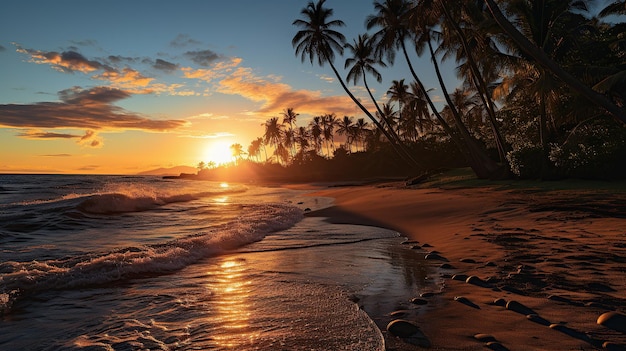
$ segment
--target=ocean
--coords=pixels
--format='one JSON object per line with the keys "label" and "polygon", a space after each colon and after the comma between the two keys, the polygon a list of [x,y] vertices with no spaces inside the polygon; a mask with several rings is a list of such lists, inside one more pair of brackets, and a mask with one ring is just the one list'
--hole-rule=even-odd
{"label": "ocean", "polygon": [[0,175],[0,350],[385,350],[384,328],[392,311],[403,308],[429,284],[428,272],[422,254],[401,243],[404,239],[399,233],[375,227],[328,224],[323,218],[304,216],[307,211],[332,206],[332,199],[306,196],[306,191],[267,187],[142,176],[47,175]]}

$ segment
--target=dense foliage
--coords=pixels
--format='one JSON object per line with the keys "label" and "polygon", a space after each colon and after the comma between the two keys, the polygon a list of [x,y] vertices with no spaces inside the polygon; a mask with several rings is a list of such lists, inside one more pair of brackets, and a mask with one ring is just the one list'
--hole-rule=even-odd
{"label": "dense foliage", "polygon": [[[562,177],[576,177],[610,179],[626,177],[626,108],[626,24],[622,15],[626,13],[626,0],[612,2],[569,0],[514,0],[492,1],[461,0],[451,3],[444,0],[388,0],[374,2],[373,13],[365,20],[367,32],[349,43],[340,32],[343,22],[332,18],[333,11],[321,0],[307,4],[294,24],[298,29],[292,41],[297,56],[311,63],[330,66],[343,88],[367,118],[339,117],[331,112],[312,118],[307,125],[297,126],[297,114],[292,107],[264,123],[265,134],[251,144],[247,151],[248,160],[275,162],[281,165],[348,175],[370,167],[388,167],[382,160],[393,160],[397,170],[416,172],[458,164],[459,158],[471,167],[479,178],[517,177],[551,179]],[[378,68],[394,64],[407,64],[412,76],[396,78],[387,93],[388,101],[376,101],[368,85],[368,77],[381,81]],[[439,79],[439,86],[425,88],[413,65],[414,54],[429,59]],[[439,69],[444,60],[454,60],[460,82],[445,82]],[[351,91],[347,83],[362,85],[370,96],[375,111],[369,111]],[[429,95],[431,88],[436,88],[445,97],[446,105],[438,110]],[[345,55],[346,78],[339,74],[334,62]],[[589,5],[604,5],[603,11],[592,15]]]}

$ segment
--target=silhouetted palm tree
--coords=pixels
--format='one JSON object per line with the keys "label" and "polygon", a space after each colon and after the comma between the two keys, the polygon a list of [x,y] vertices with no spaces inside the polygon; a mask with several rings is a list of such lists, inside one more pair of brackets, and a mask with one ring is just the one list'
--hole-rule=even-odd
{"label": "silhouetted palm tree", "polygon": [[238,163],[241,159],[245,153],[243,150],[243,146],[241,144],[237,143],[230,145],[230,147],[231,153],[234,158],[236,163]]}
{"label": "silhouetted palm tree", "polygon": [[282,144],[282,133],[283,135],[282,125],[278,121],[278,117],[272,117],[266,121],[264,125],[265,129],[264,136],[264,144],[272,146],[276,151],[280,146],[284,147]]}
{"label": "silhouetted palm tree", "polygon": [[292,45],[295,47],[296,55],[300,55],[303,62],[308,57],[312,65],[315,58],[321,67],[327,62],[333,71],[342,87],[356,105],[385,133],[389,140],[393,140],[378,121],[362,104],[347,87],[343,79],[337,70],[334,64],[335,51],[342,55],[345,43],[345,37],[339,32],[334,29],[345,25],[343,21],[339,20],[329,20],[333,13],[333,9],[323,7],[325,0],[319,0],[316,4],[309,2],[306,8],[302,9],[301,13],[305,19],[296,19],[293,24],[303,29],[297,32],[292,41]]}
{"label": "silhouetted palm tree", "polygon": [[616,105],[603,95],[598,93],[566,71],[557,63],[553,60],[542,50],[534,44],[517,29],[502,12],[494,0],[484,0],[486,5],[494,19],[511,40],[513,40],[520,48],[523,51],[532,58],[545,69],[549,71],[578,93],[588,99],[593,103],[606,109],[614,118],[622,123],[626,123],[626,112]]}

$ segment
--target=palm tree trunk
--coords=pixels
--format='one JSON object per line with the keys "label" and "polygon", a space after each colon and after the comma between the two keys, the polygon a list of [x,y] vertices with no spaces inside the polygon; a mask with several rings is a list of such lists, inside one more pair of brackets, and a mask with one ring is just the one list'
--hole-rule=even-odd
{"label": "palm tree trunk", "polygon": [[324,53],[332,69],[339,81],[344,90],[358,107],[364,112],[381,131],[390,142],[392,146],[396,152],[413,166],[419,168],[421,168],[419,164],[411,157],[407,157],[404,153],[399,152],[396,148],[397,147],[392,141],[392,137],[385,129],[375,117],[370,113],[352,93],[348,88],[341,77],[333,63],[332,60],[328,59],[328,54]]}
{"label": "palm tree trunk", "polygon": [[367,91],[377,110],[382,119],[383,119],[389,128],[389,134],[394,138],[389,140],[395,150],[396,146],[393,146],[394,142],[397,146],[405,155],[414,165],[418,165],[418,163],[413,156],[400,139],[397,133],[393,131],[390,123],[387,119],[385,115],[380,108],[369,87],[367,83],[366,76],[365,72],[361,72],[363,73],[363,81]]}
{"label": "palm tree trunk", "polygon": [[467,57],[468,63],[472,72],[472,81],[479,94],[480,98],[488,113],[490,123],[501,161],[503,164],[506,160],[505,156],[508,148],[506,145],[497,125],[493,103],[489,96],[488,89],[469,47],[466,37],[458,24],[451,15],[444,1],[440,0],[440,4],[447,18],[455,30],[460,39]]}
{"label": "palm tree trunk", "polygon": [[596,92],[592,89],[567,72],[559,65],[551,59],[541,50],[530,42],[523,34],[519,32],[511,22],[507,19],[493,0],[484,0],[494,19],[506,34],[518,44],[520,48],[546,69],[558,77],[570,87],[593,103],[606,109],[614,118],[622,123],[626,124],[626,111],[614,104],[603,95]]}
{"label": "palm tree trunk", "polygon": [[457,121],[457,128],[460,133],[460,139],[440,114],[437,110],[429,96],[423,84],[415,72],[408,55],[404,41],[401,46],[410,71],[412,75],[426,99],[430,108],[437,119],[444,129],[453,140],[462,153],[466,156],[466,160],[469,162],[470,166],[478,178],[484,179],[493,177],[500,168],[495,161],[490,158],[483,149],[479,147],[475,140],[469,133],[461,121]]}

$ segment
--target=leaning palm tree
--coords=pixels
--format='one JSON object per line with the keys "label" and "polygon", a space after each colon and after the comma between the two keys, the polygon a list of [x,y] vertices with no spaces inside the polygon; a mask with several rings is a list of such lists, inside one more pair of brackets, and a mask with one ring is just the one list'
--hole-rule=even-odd
{"label": "leaning palm tree", "polygon": [[300,55],[303,62],[307,57],[312,64],[316,58],[319,65],[329,64],[342,87],[352,100],[372,121],[379,128],[384,132],[389,141],[393,139],[392,138],[378,121],[362,104],[347,87],[342,77],[337,70],[334,64],[335,51],[343,55],[345,40],[345,36],[333,28],[345,26],[344,21],[338,20],[329,20],[334,10],[324,7],[325,0],[318,0],[317,3],[309,2],[306,8],[302,9],[301,13],[304,18],[295,20],[292,25],[302,28],[292,39],[292,44],[295,48],[296,55]]}
{"label": "leaning palm tree", "polygon": [[490,178],[501,169],[478,144],[469,132],[458,116],[458,114],[454,114],[456,131],[451,128],[446,120],[441,115],[428,95],[427,90],[415,71],[408,54],[405,42],[412,36],[409,30],[409,20],[415,9],[412,3],[406,0],[387,0],[383,2],[374,2],[376,14],[368,16],[366,23],[367,29],[380,28],[374,35],[377,44],[378,50],[381,55],[386,54],[388,62],[393,63],[396,50],[401,50],[409,68],[411,74],[426,98],[430,108],[440,124],[464,154],[471,167],[479,178]]}
{"label": "leaning palm tree", "polygon": [[502,12],[494,0],[484,0],[485,3],[493,18],[501,28],[520,48],[524,52],[535,60],[540,65],[545,69],[555,75],[571,88],[593,103],[604,108],[617,120],[626,125],[626,112],[608,99],[606,96],[598,93],[588,86],[583,83],[571,74],[563,69],[560,65],[553,60],[542,50],[534,44],[517,29]]}

